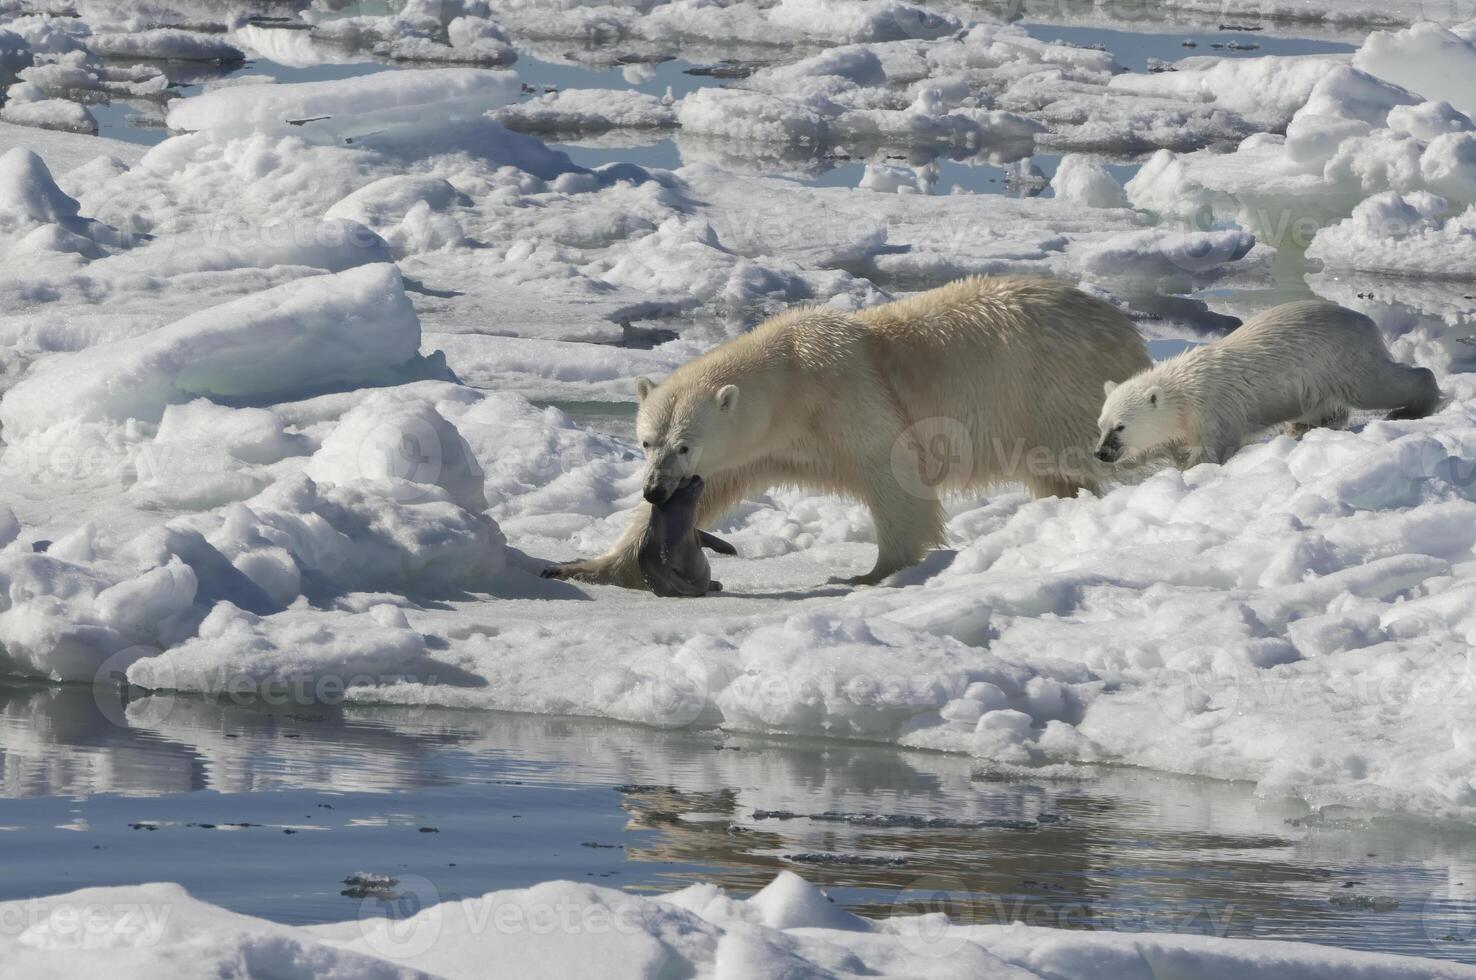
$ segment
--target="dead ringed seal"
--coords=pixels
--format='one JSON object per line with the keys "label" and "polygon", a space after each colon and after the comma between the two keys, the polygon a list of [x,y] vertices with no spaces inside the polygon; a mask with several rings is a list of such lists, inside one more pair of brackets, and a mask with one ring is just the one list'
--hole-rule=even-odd
{"label": "dead ringed seal", "polygon": [[650,590],[661,597],[700,596],[723,589],[721,583],[712,580],[709,563],[703,551],[704,546],[724,555],[736,555],[736,549],[725,541],[695,527],[696,510],[703,490],[703,480],[694,476],[678,486],[673,494],[659,505],[652,505],[649,524],[641,540],[637,555],[640,572]]}

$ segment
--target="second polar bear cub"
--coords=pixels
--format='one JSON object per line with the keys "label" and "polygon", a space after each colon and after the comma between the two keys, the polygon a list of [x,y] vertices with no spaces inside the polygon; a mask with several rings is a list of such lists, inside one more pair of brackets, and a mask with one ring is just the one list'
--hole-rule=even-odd
{"label": "second polar bear cub", "polygon": [[1253,317],[1222,340],[1170,359],[1119,384],[1105,382],[1106,399],[1098,420],[1097,458],[1106,462],[1139,458],[1164,451],[1175,452],[1181,464],[1226,461],[1255,432],[1283,422],[1293,434],[1315,426],[1342,427],[1348,420],[1350,408],[1391,411],[1390,418],[1407,419],[1429,416],[1443,400],[1432,371],[1403,365],[1392,359],[1375,324],[1366,316],[1331,303],[1308,301],[1283,304]]}

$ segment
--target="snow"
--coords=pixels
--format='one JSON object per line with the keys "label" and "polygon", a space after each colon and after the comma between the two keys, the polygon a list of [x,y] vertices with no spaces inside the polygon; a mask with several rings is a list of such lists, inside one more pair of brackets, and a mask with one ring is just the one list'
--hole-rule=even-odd
{"label": "snow", "polygon": [[401,398],[387,393],[369,397],[345,414],[303,471],[320,484],[349,484],[361,480],[395,480],[407,483],[406,491],[418,495],[426,485],[442,488],[461,508],[476,513],[487,509],[483,473],[472,452],[454,425],[437,412],[433,404],[421,399]]}
{"label": "snow", "polygon": [[1086,207],[1109,208],[1126,206],[1122,187],[1104,166],[1078,154],[1067,154],[1062,157],[1051,183],[1056,197],[1061,200]]}
{"label": "snow", "polygon": [[1125,74],[1112,77],[1109,89],[1145,95],[1212,102],[1253,119],[1266,129],[1283,129],[1294,113],[1308,101],[1313,87],[1324,76],[1349,59],[1340,55],[1315,55],[1311,56],[1274,56],[1238,59],[1211,57],[1189,57],[1173,63],[1173,71],[1154,74]]}
{"label": "snow", "polygon": [[803,879],[787,870],[747,900],[731,896],[712,884],[699,884],[655,898],[565,880],[437,903],[433,884],[416,885],[432,901],[407,920],[377,918],[378,902],[366,898],[360,919],[299,928],[226,911],[167,883],[87,889],[53,897],[0,904],[0,916],[19,925],[14,939],[0,949],[0,967],[38,980],[103,971],[124,979],[172,980],[236,971],[277,977],[458,978],[483,977],[490,962],[507,975],[534,979],[598,974],[610,978],[666,976],[812,976],[1060,978],[1180,975],[1210,978],[1317,978],[1336,975],[1371,980],[1458,978],[1476,975],[1471,966],[1302,944],[1146,933],[1074,931],[1024,925],[970,925],[950,922],[942,913],[871,919],[848,913]]}
{"label": "snow", "polygon": [[0,153],[6,153],[17,147],[23,147],[41,156],[53,173],[66,174],[100,157],[112,157],[129,166],[143,156],[146,148],[138,145],[110,139],[64,133],[46,132],[0,121]]}
{"label": "snow", "polygon": [[1448,97],[1455,108],[1468,115],[1476,114],[1476,94],[1460,80],[1470,78],[1476,67],[1476,49],[1469,40],[1458,36],[1434,22],[1421,22],[1401,32],[1375,32],[1370,35],[1353,59],[1354,66],[1396,84],[1431,97]]}
{"label": "snow", "polygon": [[97,55],[134,59],[143,58],[221,63],[239,62],[244,59],[244,53],[233,45],[212,35],[174,29],[162,28],[134,33],[99,33],[90,35],[86,42],[89,49]]}
{"label": "snow", "polygon": [[512,73],[469,68],[409,70],[338,80],[257,87],[218,89],[171,104],[167,124],[175,130],[255,130],[290,134],[294,128],[310,133],[301,123],[305,120],[323,120],[338,132],[348,119],[355,125],[381,125],[412,122],[425,116],[427,104],[434,102],[440,118],[451,121],[512,101],[518,91],[516,77]]}
{"label": "snow", "polygon": [[1348,64],[1338,64],[1319,76],[1286,125],[1284,138],[1266,133],[1243,141],[1233,153],[1158,153],[1125,188],[1132,205],[1183,218],[1237,223],[1274,245],[1297,244],[1335,268],[1454,277],[1476,264],[1476,254],[1458,216],[1476,200],[1476,140],[1471,119],[1459,107],[1470,106],[1463,65],[1476,54],[1469,27],[1449,31],[1431,24],[1420,24],[1399,32],[1373,32]]}
{"label": "snow", "polygon": [[0,122],[88,135],[96,134],[98,130],[97,120],[86,107],[63,99],[38,99],[33,101],[21,101],[9,102],[0,108]]}
{"label": "snow", "polygon": [[98,345],[49,362],[44,369],[11,388],[0,402],[0,418],[10,443],[65,421],[139,420],[157,423],[166,406],[199,397],[285,400],[302,393],[385,382],[403,372],[419,357],[419,326],[392,264],[377,263],[340,273],[298,280],[185,318],[140,338]]}
{"label": "snow", "polygon": [[675,111],[668,100],[641,92],[574,89],[545,94],[524,102],[494,110],[492,117],[512,129],[528,132],[596,132],[612,129],[662,129],[674,127],[677,123]]}
{"label": "snow", "polygon": [[1433,6],[1414,0],[1380,0],[1376,3],[1365,0],[1169,0],[1166,6],[1173,10],[1206,15],[1221,22],[1249,20],[1255,24],[1264,18],[1273,21],[1325,23],[1338,26],[1357,27],[1393,25],[1401,26],[1429,19],[1466,20],[1476,13],[1467,3],[1458,2]]}
{"label": "snow", "polygon": [[1476,279],[1476,267],[1471,261],[1476,252],[1476,204],[1454,214],[1447,200],[1423,190],[1404,195],[1389,190],[1361,202],[1350,217],[1321,231],[1308,250],[1309,257],[1319,259],[1329,268],[1430,276],[1443,276],[1459,279]]}

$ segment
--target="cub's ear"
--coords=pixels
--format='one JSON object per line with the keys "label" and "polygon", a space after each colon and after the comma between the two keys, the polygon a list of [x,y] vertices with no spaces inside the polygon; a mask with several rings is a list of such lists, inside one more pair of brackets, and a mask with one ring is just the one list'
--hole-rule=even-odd
{"label": "cub's ear", "polygon": [[721,388],[716,394],[716,402],[720,411],[724,413],[730,412],[736,405],[739,395],[739,388],[735,385],[729,384]]}
{"label": "cub's ear", "polygon": [[1152,387],[1147,394],[1147,400],[1150,406],[1155,408],[1159,405],[1161,398],[1161,389],[1157,387]]}
{"label": "cub's ear", "polygon": [[644,402],[656,385],[648,378],[642,376],[635,379],[635,388],[637,395],[639,401]]}
{"label": "cub's ear", "polygon": [[1103,390],[1104,396],[1109,396],[1118,385],[1118,383],[1112,380],[1108,380],[1103,382]]}

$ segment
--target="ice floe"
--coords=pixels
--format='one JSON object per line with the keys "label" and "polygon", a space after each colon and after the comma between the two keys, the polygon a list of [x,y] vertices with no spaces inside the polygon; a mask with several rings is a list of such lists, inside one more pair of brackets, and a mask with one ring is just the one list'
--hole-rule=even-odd
{"label": "ice floe", "polygon": [[1125,188],[1132,205],[1198,222],[1236,221],[1271,244],[1301,248],[1337,267],[1402,274],[1424,271],[1437,276],[1476,277],[1476,250],[1462,228],[1461,213],[1476,201],[1476,132],[1461,106],[1471,107],[1460,66],[1476,57],[1471,25],[1450,30],[1423,23],[1402,32],[1374,32],[1348,64],[1337,64],[1320,74],[1286,125],[1285,135],[1263,134],[1246,139],[1231,154],[1159,152]]}
{"label": "ice floe", "polygon": [[1294,943],[1148,933],[1065,930],[1023,924],[991,925],[952,922],[941,912],[914,914],[902,907],[892,917],[872,919],[849,913],[800,876],[785,871],[748,899],[731,896],[712,884],[698,884],[657,898],[563,880],[440,903],[429,880],[407,877],[396,883],[420,911],[405,919],[382,918],[379,896],[365,895],[360,919],[312,926],[290,926],[227,911],[168,883],[86,889],[56,896],[0,904],[0,914],[21,925],[12,943],[0,948],[0,966],[39,980],[105,969],[123,979],[175,980],[234,970],[292,978],[351,976],[377,980],[457,979],[484,976],[488,962],[519,978],[558,978],[595,973],[612,979],[676,975],[728,977],[801,976],[1068,978],[1154,975],[1168,969],[1203,978],[1310,978],[1337,975],[1393,980],[1470,977],[1476,972],[1460,964]]}

